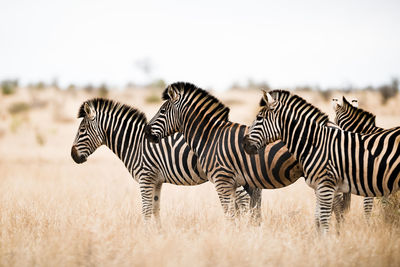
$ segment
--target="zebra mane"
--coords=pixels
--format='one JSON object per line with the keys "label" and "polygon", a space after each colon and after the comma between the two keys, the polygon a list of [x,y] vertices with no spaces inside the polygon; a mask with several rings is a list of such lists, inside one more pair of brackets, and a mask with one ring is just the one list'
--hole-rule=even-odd
{"label": "zebra mane", "polygon": [[[291,93],[290,91],[284,90],[273,90],[269,92],[274,99],[285,103],[289,101],[294,102],[298,102],[302,106],[304,105],[311,108],[312,111],[317,113],[319,115],[313,120],[317,120],[320,122],[325,124],[329,123],[329,119],[328,115],[320,110],[320,109],[309,103],[306,100],[299,96]],[[261,106],[265,106],[266,105],[265,101],[262,100],[260,104]]]}
{"label": "zebra mane", "polygon": [[108,99],[100,98],[93,98],[82,103],[79,109],[77,118],[81,118],[86,116],[84,109],[85,102],[86,103],[90,105],[97,111],[101,110],[104,112],[110,113],[110,111],[117,110],[122,110],[121,114],[127,113],[131,113],[131,115],[136,117],[136,119],[145,123],[147,123],[147,120],[145,114],[137,109],[128,105],[121,103],[117,101]]}
{"label": "zebra mane", "polygon": [[377,117],[373,114],[360,108],[356,107],[354,107],[343,95],[343,103],[342,107],[347,110],[351,112],[353,112],[354,115],[359,115],[363,117],[367,120],[371,122],[373,126],[375,126],[376,118]]}
{"label": "zebra mane", "polygon": [[162,99],[165,100],[169,100],[170,98],[168,94],[168,88],[171,87],[181,92],[181,94],[200,94],[200,98],[206,98],[206,99],[211,101],[211,103],[216,103],[217,105],[217,110],[222,110],[223,113],[222,118],[224,120],[228,120],[230,109],[227,107],[215,97],[205,90],[196,86],[196,85],[186,82],[177,82],[172,84],[171,84],[166,88],[164,90],[162,94]]}

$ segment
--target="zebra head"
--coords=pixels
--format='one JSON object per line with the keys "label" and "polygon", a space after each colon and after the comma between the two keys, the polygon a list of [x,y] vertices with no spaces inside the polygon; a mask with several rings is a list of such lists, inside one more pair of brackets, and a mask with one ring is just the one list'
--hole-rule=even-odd
{"label": "zebra head", "polygon": [[279,124],[278,119],[277,112],[280,106],[280,102],[276,100],[267,92],[263,90],[263,97],[260,103],[261,108],[254,122],[249,128],[248,134],[246,134],[243,140],[244,150],[249,154],[253,154],[258,153],[259,150],[264,148],[268,144],[273,142],[280,138],[281,133]]}
{"label": "zebra head", "polygon": [[76,163],[82,163],[86,161],[87,157],[93,153],[96,149],[104,143],[103,133],[99,129],[98,119],[96,115],[96,112],[90,101],[88,102],[84,102],[81,107],[78,116],[83,118],[78,129],[77,135],[73,143],[71,150],[71,156]]}
{"label": "zebra head", "polygon": [[177,132],[181,129],[181,120],[179,119],[177,105],[179,104],[180,94],[179,88],[175,88],[171,84],[167,89],[163,96],[163,99],[166,100],[160,108],[156,114],[151,120],[145,128],[145,136],[150,142],[154,142],[156,143],[160,142],[161,138],[171,135]]}
{"label": "zebra head", "polygon": [[358,107],[358,100],[356,99],[352,99],[351,103],[343,96],[341,101],[337,98],[333,98],[332,101],[332,105],[335,112],[335,117],[334,121],[340,128],[344,128],[344,124],[348,123],[349,119],[350,121],[354,115],[354,113],[353,115],[355,109],[352,107]]}

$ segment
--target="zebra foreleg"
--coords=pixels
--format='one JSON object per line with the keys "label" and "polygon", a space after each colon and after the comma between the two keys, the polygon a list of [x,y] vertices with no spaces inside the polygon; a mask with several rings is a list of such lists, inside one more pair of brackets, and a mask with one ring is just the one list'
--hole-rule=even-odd
{"label": "zebra foreleg", "polygon": [[262,190],[257,188],[251,188],[247,185],[244,187],[249,194],[250,196],[250,209],[251,219],[251,223],[255,225],[260,225],[261,223],[261,206],[262,194]]}
{"label": "zebra foreleg", "polygon": [[236,194],[235,208],[237,211],[239,215],[247,214],[249,212],[250,204],[250,196],[246,190],[242,187],[238,187],[236,190],[235,194]]}
{"label": "zebra foreleg", "polygon": [[215,179],[214,178],[216,190],[226,217],[230,220],[234,219],[236,215],[235,202],[236,194],[235,196],[236,184],[234,180],[231,176],[226,173],[219,173]]}
{"label": "zebra foreleg", "polygon": [[154,213],[156,222],[160,223],[159,219],[160,199],[160,195],[162,183],[157,182],[153,177],[145,174],[140,177],[139,182],[142,200],[142,214],[145,220],[145,221],[149,221]]}
{"label": "zebra foreleg", "polygon": [[319,219],[319,224],[317,224],[317,228],[318,226],[320,227],[320,231],[324,234],[329,232],[329,224],[331,216],[333,203],[335,195],[335,186],[329,182],[325,182],[325,183],[319,185],[316,190],[317,205],[316,210],[316,215],[318,215]]}
{"label": "zebra foreleg", "polygon": [[364,216],[368,223],[369,222],[372,212],[373,205],[374,199],[373,197],[364,197],[363,201],[364,215]]}
{"label": "zebra foreleg", "polygon": [[159,183],[155,185],[153,197],[154,203],[153,208],[153,212],[156,222],[159,227],[161,227],[160,214],[160,207],[161,193],[162,183]]}

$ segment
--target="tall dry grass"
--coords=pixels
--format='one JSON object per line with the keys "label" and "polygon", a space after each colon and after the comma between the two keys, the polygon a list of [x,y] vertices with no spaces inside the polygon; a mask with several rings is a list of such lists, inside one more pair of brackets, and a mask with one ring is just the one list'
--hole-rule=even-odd
{"label": "tall dry grass", "polygon": [[[28,122],[22,125],[17,132],[7,131],[0,139],[0,266],[7,266],[263,266],[337,266],[400,266],[400,225],[385,222],[378,206],[374,209],[371,221],[368,225],[363,218],[361,197],[353,197],[352,207],[338,236],[333,222],[331,234],[321,238],[316,234],[313,217],[315,200],[313,191],[301,180],[289,187],[278,190],[263,190],[263,224],[258,227],[250,226],[245,219],[233,223],[225,220],[215,191],[211,184],[192,187],[163,186],[161,201],[162,229],[142,222],[139,188],[119,160],[105,148],[101,148],[82,165],[76,165],[70,157],[70,149],[79,121],[73,120],[80,103],[88,97],[80,94],[65,100],[67,106],[63,107],[63,115],[72,120],[54,120],[51,107],[30,112]],[[141,102],[146,97],[134,95],[130,96],[111,95],[114,99],[123,98],[125,102],[141,107],[150,115],[157,109],[157,104],[147,106]],[[249,121],[255,114],[243,114],[243,105],[250,111],[253,107],[237,102],[232,105],[232,120]],[[35,135],[36,128],[47,138],[44,144],[38,144]],[[385,127],[399,122],[390,117],[384,117]],[[11,117],[2,121],[2,129],[8,129]],[[254,94],[241,99],[258,99],[258,91]],[[327,112],[330,105],[324,103]],[[238,96],[230,95],[232,99]]]}

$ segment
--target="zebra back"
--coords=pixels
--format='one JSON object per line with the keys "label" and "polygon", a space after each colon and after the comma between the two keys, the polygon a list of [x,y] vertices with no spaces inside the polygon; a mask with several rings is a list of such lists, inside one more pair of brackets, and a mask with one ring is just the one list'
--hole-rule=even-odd
{"label": "zebra back", "polygon": [[188,144],[199,157],[201,165],[211,179],[223,169],[227,176],[233,176],[238,184],[243,185],[247,184],[251,187],[264,188],[279,188],[291,184],[303,175],[302,170],[296,159],[292,157],[282,142],[278,142],[269,146],[255,155],[250,155],[244,152],[242,141],[249,127],[228,121],[229,109],[216,98],[204,90],[188,83],[174,83],[163,92],[163,99],[167,101],[161,106],[159,111],[150,122],[151,134],[156,135],[154,139],[172,134],[178,130],[183,133]]}
{"label": "zebra back", "polygon": [[[147,123],[145,115],[138,110],[130,106],[111,100],[99,98],[97,98],[84,102],[79,109],[78,116],[83,118],[73,146],[85,159],[92,153],[102,144],[106,145],[112,152],[118,156],[132,175],[136,181],[143,172],[156,178],[161,182],[165,182],[180,185],[189,185],[200,184],[206,182],[207,178],[198,163],[197,157],[186,143],[182,135],[178,133],[162,140],[160,144],[149,143],[144,137],[144,130]],[[89,106],[93,115],[91,120],[84,108]]]}

